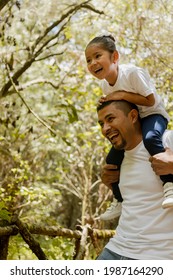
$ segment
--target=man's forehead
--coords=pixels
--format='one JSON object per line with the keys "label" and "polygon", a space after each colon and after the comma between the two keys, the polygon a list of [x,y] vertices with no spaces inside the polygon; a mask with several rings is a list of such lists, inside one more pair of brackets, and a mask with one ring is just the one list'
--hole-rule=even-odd
{"label": "man's forehead", "polygon": [[106,106],[98,111],[98,117],[99,119],[103,119],[112,115],[114,115],[118,113],[118,111],[121,111],[117,108],[116,107],[116,106],[112,104],[109,104],[111,105]]}

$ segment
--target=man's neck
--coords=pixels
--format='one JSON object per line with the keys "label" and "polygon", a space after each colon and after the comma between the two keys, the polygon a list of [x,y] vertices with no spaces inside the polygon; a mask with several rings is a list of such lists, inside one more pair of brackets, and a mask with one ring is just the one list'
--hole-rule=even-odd
{"label": "man's neck", "polygon": [[128,151],[129,151],[135,148],[143,139],[142,134],[140,133],[138,134],[136,134],[134,139],[133,137],[133,139],[132,144],[126,148],[124,149]]}

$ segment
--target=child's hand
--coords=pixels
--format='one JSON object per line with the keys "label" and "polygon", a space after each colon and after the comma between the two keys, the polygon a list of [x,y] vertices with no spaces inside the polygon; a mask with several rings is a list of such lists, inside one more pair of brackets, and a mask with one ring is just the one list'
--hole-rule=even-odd
{"label": "child's hand", "polygon": [[124,92],[122,91],[116,91],[118,92],[113,92],[107,95],[108,96],[104,95],[99,99],[98,104],[100,105],[105,102],[107,101],[118,100],[123,100]]}
{"label": "child's hand", "polygon": [[100,105],[106,101],[107,101],[106,98],[107,97],[103,95],[103,97],[102,95],[98,102]]}
{"label": "child's hand", "polygon": [[106,96],[106,100],[104,101],[118,100],[122,100],[123,98],[124,92],[120,91],[115,91],[117,92],[113,92],[109,94]]}
{"label": "child's hand", "polygon": [[124,92],[120,91],[116,91],[118,92],[113,92],[107,95],[108,96],[103,96],[99,99],[99,103],[102,103],[107,101],[116,100],[123,100]]}

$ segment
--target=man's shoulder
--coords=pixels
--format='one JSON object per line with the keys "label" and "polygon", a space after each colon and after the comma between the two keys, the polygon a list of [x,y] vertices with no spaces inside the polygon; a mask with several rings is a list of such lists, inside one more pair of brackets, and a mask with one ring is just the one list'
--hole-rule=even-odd
{"label": "man's shoulder", "polygon": [[163,143],[165,147],[169,147],[169,148],[173,149],[173,130],[166,130],[163,135]]}
{"label": "man's shoulder", "polygon": [[173,137],[173,130],[167,129],[167,131],[166,129],[163,135],[163,136],[165,139],[169,137]]}

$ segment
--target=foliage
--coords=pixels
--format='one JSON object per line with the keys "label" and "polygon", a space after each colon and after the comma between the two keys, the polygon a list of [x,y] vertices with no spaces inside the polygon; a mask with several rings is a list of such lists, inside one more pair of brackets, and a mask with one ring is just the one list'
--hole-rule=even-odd
{"label": "foliage", "polygon": [[[53,238],[42,236],[44,237],[37,237],[37,241],[41,244],[42,244],[42,248],[49,260],[71,260],[73,255],[74,248],[74,244],[71,240],[60,237]],[[20,235],[13,237],[11,237],[10,242],[9,249],[8,260],[37,260],[36,256],[32,253],[28,246],[22,239]]]}
{"label": "foliage", "polygon": [[[117,40],[117,48],[120,53],[120,63],[134,63],[148,69],[171,117],[169,128],[172,128],[173,104],[173,86],[172,71],[173,67],[172,48],[173,38],[171,25],[173,13],[173,4],[171,0],[160,0],[156,1],[138,0],[109,0],[69,1],[61,0],[41,1],[19,1],[11,0],[1,7],[0,44],[1,49],[0,58],[0,95],[1,99],[0,108],[0,175],[1,184],[0,197],[3,203],[0,208],[0,217],[9,221],[10,215],[16,214],[24,221],[30,223],[37,221],[43,224],[58,225],[74,229],[77,224],[85,225],[87,223],[99,228],[105,226],[95,219],[100,213],[104,209],[107,191],[105,187],[100,184],[100,169],[104,161],[105,155],[109,148],[109,144],[102,138],[97,122],[97,117],[95,109],[97,101],[101,93],[98,81],[91,77],[87,70],[84,55],[84,49],[90,39],[97,34],[112,33]],[[38,237],[41,245],[52,259],[69,259],[73,248],[71,241],[57,238]],[[11,238],[9,259],[35,259],[18,235]]]}
{"label": "foliage", "polygon": [[10,222],[11,218],[10,220],[10,215],[9,211],[6,210],[5,203],[4,202],[0,202],[0,219],[3,220]]}

